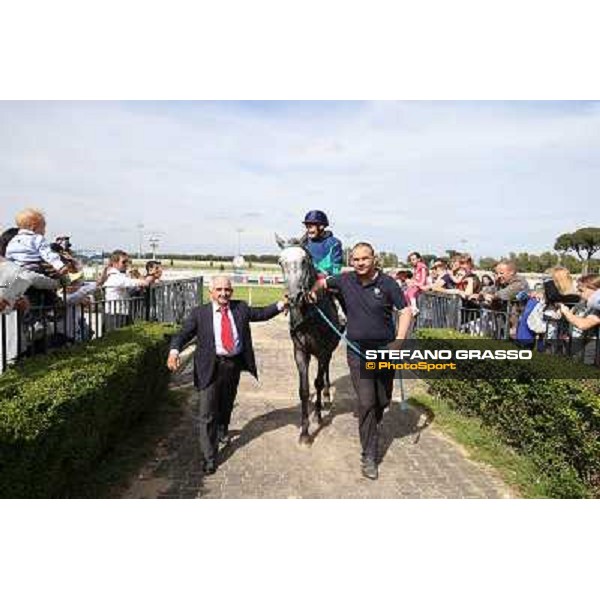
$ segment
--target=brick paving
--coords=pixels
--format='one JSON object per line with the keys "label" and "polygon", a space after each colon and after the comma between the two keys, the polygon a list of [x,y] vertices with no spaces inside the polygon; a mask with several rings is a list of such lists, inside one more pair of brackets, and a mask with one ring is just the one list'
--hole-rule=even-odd
{"label": "brick paving", "polygon": [[[428,416],[414,406],[402,411],[398,402],[393,402],[383,421],[380,449],[383,455],[378,481],[365,480],[360,474],[359,459],[360,449],[356,419],[353,414],[354,396],[345,361],[345,348],[339,347],[332,362],[333,403],[320,428],[315,423],[311,424],[312,444],[308,447],[298,445],[300,413],[297,375],[285,318],[279,317],[271,321],[252,325],[260,380],[258,384],[249,374],[243,374],[231,425],[233,442],[222,451],[220,468],[214,475],[206,477],[201,474],[201,455],[197,439],[195,415],[196,394],[191,385],[183,388],[189,391],[182,420],[157,447],[152,458],[134,479],[121,497],[130,498],[507,498],[515,495],[491,468],[469,460],[461,447],[437,431],[434,423],[428,427]],[[190,379],[189,370],[178,376],[178,382],[185,385]],[[415,380],[407,382],[407,390],[413,390],[421,384]]]}

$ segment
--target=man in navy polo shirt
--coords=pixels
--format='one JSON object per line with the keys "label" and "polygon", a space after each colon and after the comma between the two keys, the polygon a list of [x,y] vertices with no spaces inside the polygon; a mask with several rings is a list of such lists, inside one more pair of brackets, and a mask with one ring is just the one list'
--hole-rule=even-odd
{"label": "man in navy polo shirt", "polygon": [[[354,347],[368,343],[369,347],[394,347],[406,338],[412,321],[412,314],[396,281],[376,268],[375,250],[370,243],[360,242],[353,247],[351,258],[354,271],[328,277],[324,282],[319,282],[316,286],[337,291],[343,296],[347,310],[347,336]],[[378,449],[379,427],[385,408],[390,404],[393,388],[394,371],[376,371],[368,378],[361,374],[360,356],[348,345],[347,356],[352,382],[358,397],[358,409],[359,433],[362,449],[362,475],[371,479],[378,479]]]}

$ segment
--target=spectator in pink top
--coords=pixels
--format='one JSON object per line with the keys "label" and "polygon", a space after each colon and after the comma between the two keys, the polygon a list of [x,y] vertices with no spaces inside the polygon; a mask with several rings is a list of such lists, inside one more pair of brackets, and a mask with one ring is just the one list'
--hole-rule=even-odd
{"label": "spectator in pink top", "polygon": [[416,301],[418,297],[427,287],[429,272],[427,265],[422,259],[421,255],[417,252],[413,252],[408,255],[408,259],[413,269],[413,278],[408,282],[408,286],[405,292],[405,298],[410,307],[413,314],[415,317],[419,312]]}

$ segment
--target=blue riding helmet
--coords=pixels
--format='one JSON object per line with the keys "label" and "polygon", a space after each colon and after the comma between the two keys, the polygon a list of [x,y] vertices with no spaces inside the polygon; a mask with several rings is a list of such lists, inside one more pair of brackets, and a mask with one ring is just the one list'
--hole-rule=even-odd
{"label": "blue riding helmet", "polygon": [[321,225],[327,227],[329,223],[327,216],[323,211],[317,210],[310,210],[306,215],[303,222],[305,224],[314,224]]}

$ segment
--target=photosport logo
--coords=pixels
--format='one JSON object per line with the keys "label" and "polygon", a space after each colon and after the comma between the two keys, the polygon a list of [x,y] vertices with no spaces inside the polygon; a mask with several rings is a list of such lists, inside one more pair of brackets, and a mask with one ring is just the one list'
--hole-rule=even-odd
{"label": "photosport logo", "polygon": [[395,377],[412,374],[418,378],[478,379],[509,379],[528,384],[540,379],[600,379],[600,369],[576,363],[559,356],[549,356],[534,349],[521,347],[510,341],[500,341],[481,338],[477,339],[412,339],[385,345],[371,341],[362,341],[356,345],[356,354],[360,353],[361,377],[371,379],[393,373]]}
{"label": "photosport logo", "polygon": [[533,351],[524,349],[516,350],[506,350],[502,349],[494,350],[463,349],[453,350],[419,350],[365,349],[365,369],[369,371],[382,371],[386,370],[399,371],[423,371],[429,373],[437,371],[458,371],[460,361],[487,360],[531,360],[533,356]]}

